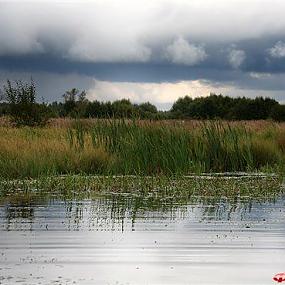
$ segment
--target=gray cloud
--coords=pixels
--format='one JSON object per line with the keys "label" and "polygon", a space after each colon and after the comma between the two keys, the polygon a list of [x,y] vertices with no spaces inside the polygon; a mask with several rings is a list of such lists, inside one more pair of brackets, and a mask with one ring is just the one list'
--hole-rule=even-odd
{"label": "gray cloud", "polygon": [[[99,0],[91,1],[85,0],[35,1],[0,1],[0,82],[9,77],[16,78],[16,76],[27,78],[31,75],[37,78],[42,87],[41,92],[49,100],[55,100],[68,86],[89,89],[95,80],[107,82],[157,83],[205,80],[210,82],[210,86],[233,86],[231,96],[237,89],[240,95],[244,90],[253,90],[251,94],[271,92],[281,100],[284,88],[285,60],[285,19],[283,15],[285,8],[285,2],[281,0],[157,0],[150,1],[136,0]],[[135,90],[145,90],[146,85],[142,85]]]}
{"label": "gray cloud", "polygon": [[[204,61],[206,53],[202,44],[204,44],[206,49],[213,44],[224,46],[243,41],[279,35],[284,35],[285,21],[283,14],[285,3],[281,0],[274,0],[274,6],[271,0],[253,0],[249,1],[241,0],[203,0],[199,1],[173,0],[156,0],[146,3],[142,0],[98,1],[37,1],[32,2],[22,1],[0,2],[0,55],[11,55],[52,53],[70,60],[90,62],[138,62],[163,61],[163,51],[166,50],[168,55],[167,59],[179,64],[194,64]],[[271,49],[272,57],[282,53],[282,41]],[[182,62],[181,58],[185,55],[186,59]],[[158,48],[159,52],[155,53]]]}

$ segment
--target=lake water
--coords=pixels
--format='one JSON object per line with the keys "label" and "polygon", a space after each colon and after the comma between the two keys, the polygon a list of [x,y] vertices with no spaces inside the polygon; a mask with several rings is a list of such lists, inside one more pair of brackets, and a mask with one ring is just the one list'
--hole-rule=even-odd
{"label": "lake water", "polygon": [[75,196],[67,199],[63,196],[43,197],[10,197],[0,202],[0,284],[175,284],[273,284],[272,277],[276,273],[285,271],[285,196],[281,195],[267,200],[214,198],[208,197],[190,197],[183,202],[172,199],[146,199],[136,196],[114,194],[89,197]]}

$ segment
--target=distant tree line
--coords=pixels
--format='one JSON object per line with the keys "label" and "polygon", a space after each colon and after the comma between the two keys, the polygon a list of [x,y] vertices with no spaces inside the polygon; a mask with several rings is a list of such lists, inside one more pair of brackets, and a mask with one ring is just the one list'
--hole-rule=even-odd
{"label": "distant tree line", "polygon": [[188,119],[188,118],[197,119],[213,119],[217,118],[229,120],[248,120],[271,119],[278,121],[285,121],[285,105],[279,104],[276,100],[269,98],[257,97],[254,99],[243,97],[234,98],[227,96],[212,94],[207,97],[201,97],[193,99],[191,97],[187,96],[178,99],[173,105],[170,111],[173,118]]}
{"label": "distant tree line", "polygon": [[129,99],[123,99],[112,102],[101,102],[96,100],[91,102],[86,97],[86,92],[84,91],[80,92],[79,90],[74,88],[68,91],[63,95],[64,99],[64,102],[54,102],[48,105],[55,117],[89,118],[133,118],[135,117],[143,119],[158,119],[163,117],[164,112],[157,111],[157,107],[148,102],[140,104],[133,104]]}
{"label": "distant tree line", "polygon": [[139,104],[134,104],[127,99],[119,100],[112,102],[89,101],[86,97],[86,92],[74,88],[63,93],[63,102],[54,102],[49,104],[36,102],[36,89],[33,80],[29,83],[25,83],[18,81],[12,83],[8,80],[1,90],[0,116],[10,116],[16,125],[44,125],[49,118],[65,117],[78,118],[130,118],[151,119],[155,120],[164,119],[212,119],[245,120],[272,119],[278,121],[285,121],[285,105],[279,104],[276,100],[269,98],[258,97],[254,99],[243,97],[234,98],[221,95],[211,94],[207,97],[192,98],[188,96],[178,99],[169,111],[158,111],[155,105],[148,102]]}

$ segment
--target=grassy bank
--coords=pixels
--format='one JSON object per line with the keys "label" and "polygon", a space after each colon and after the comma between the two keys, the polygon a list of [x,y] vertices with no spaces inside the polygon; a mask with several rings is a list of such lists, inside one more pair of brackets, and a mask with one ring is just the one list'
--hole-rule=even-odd
{"label": "grassy bank", "polygon": [[284,172],[285,150],[285,126],[275,123],[252,124],[244,123],[208,122],[196,122],[192,124],[180,122],[149,122],[114,120],[98,120],[96,121],[73,121],[66,124],[53,124],[44,128],[14,128],[7,126],[0,127],[0,174],[2,179],[10,179],[33,178],[45,176],[67,174],[72,175],[76,174],[131,175],[186,175],[190,173],[214,172],[250,171]]}

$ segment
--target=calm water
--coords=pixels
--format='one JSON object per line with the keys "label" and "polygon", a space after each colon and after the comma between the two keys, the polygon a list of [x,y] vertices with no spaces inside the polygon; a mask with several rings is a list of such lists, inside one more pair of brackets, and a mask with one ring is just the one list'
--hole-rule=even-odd
{"label": "calm water", "polygon": [[285,271],[285,195],[265,201],[218,198],[189,197],[182,203],[168,198],[146,199],[124,195],[111,195],[94,197],[77,197],[66,199],[62,197],[10,197],[0,202],[0,284],[182,284],[273,284],[272,276],[276,273]]}

